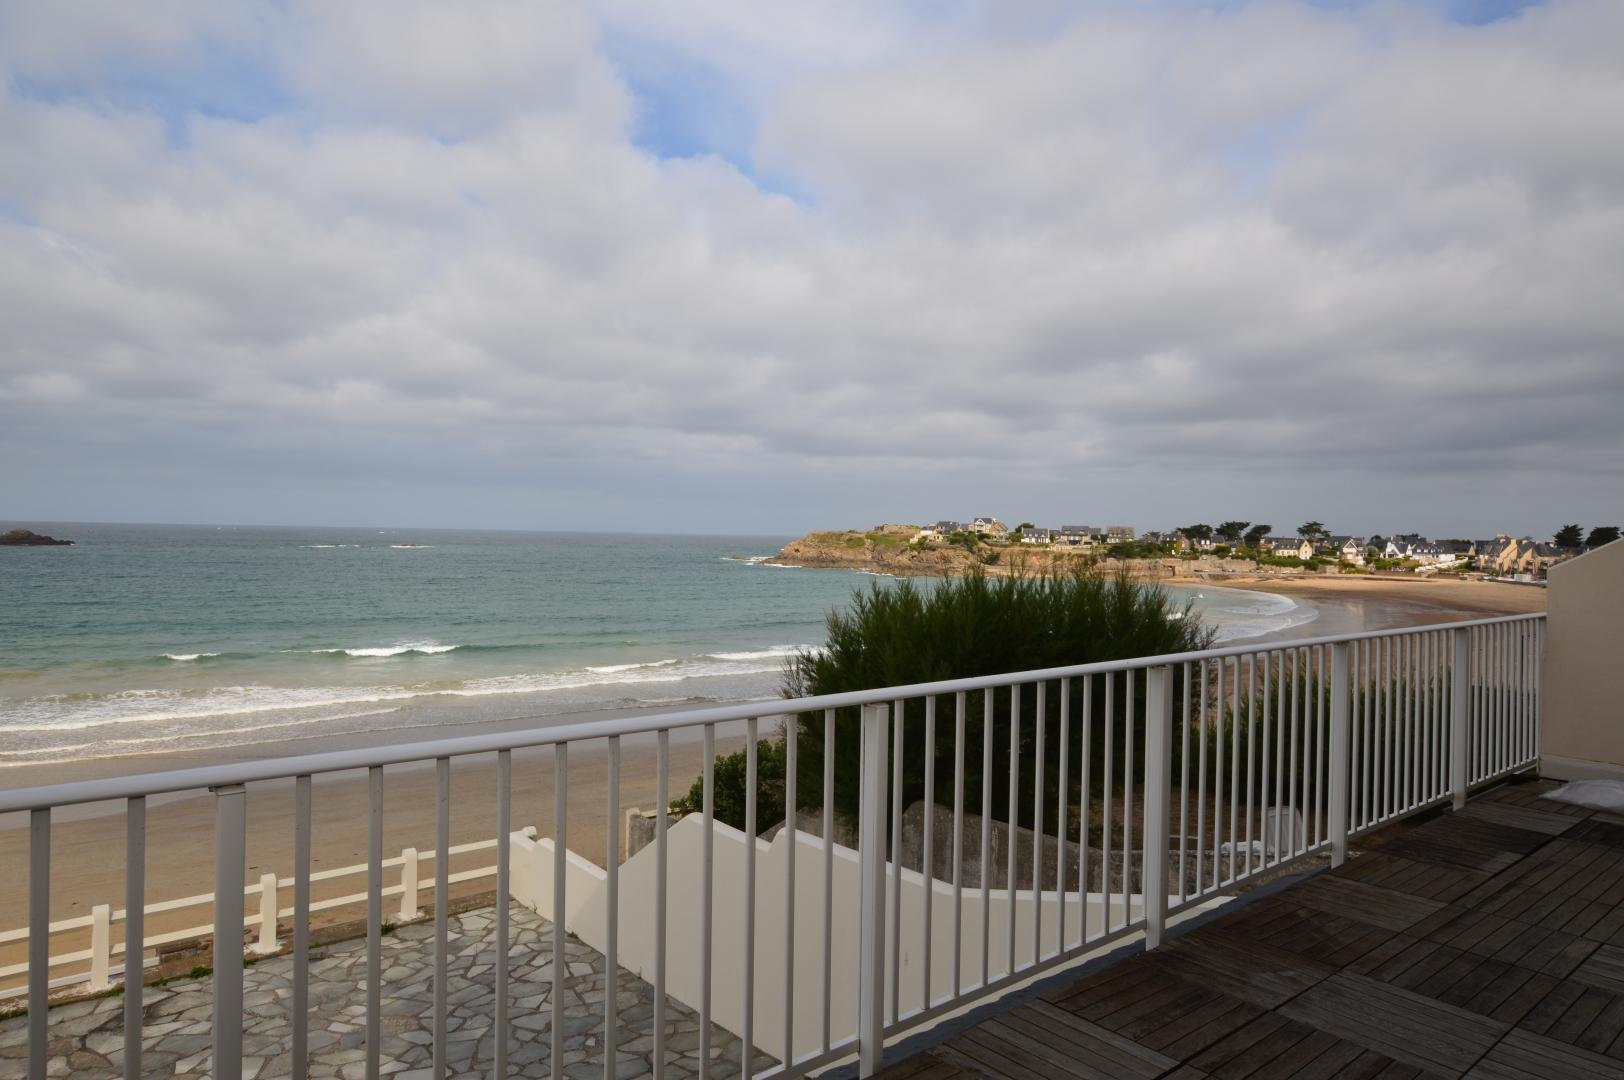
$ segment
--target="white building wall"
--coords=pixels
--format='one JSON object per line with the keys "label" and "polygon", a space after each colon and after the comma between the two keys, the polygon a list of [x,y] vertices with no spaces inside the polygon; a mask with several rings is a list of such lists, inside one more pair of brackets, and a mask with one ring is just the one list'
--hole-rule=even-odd
{"label": "white building wall", "polygon": [[[757,839],[756,933],[754,1039],[759,1048],[777,1057],[784,1050],[785,982],[794,984],[794,1053],[798,1057],[822,1048],[824,913],[823,840],[804,833],[795,834],[795,941],[792,978],[786,970],[785,937],[789,835],[782,831],[770,842]],[[701,995],[703,822],[696,814],[673,823],[668,834],[667,993],[697,1011]],[[743,1029],[745,836],[720,822],[715,826],[712,1003],[713,1020],[733,1032]],[[924,997],[923,910],[927,894],[932,904],[931,994],[938,1001],[952,990],[953,886],[903,870],[900,1009],[905,1014],[919,1007]],[[858,903],[860,868],[856,850],[834,845],[830,956],[830,1036],[834,1045],[855,1035],[858,967]],[[654,956],[655,847],[651,844],[623,864],[620,873],[619,963],[652,982]],[[605,944],[606,872],[568,851],[564,926],[600,951]],[[514,898],[552,920],[553,842],[513,835],[512,874]],[[979,888],[964,890],[960,977],[965,987],[979,984],[982,977],[982,900]],[[988,975],[995,980],[1009,970],[1009,899],[1007,890],[990,890]],[[1015,955],[1018,966],[1031,962],[1034,942],[1029,890],[1017,890]],[[1048,891],[1042,905],[1043,953],[1052,953],[1061,898]],[[1064,896],[1068,939],[1075,938],[1080,905],[1076,892]],[[1088,895],[1089,933],[1101,927],[1101,896]],[[1140,914],[1139,897],[1130,897],[1132,916]],[[1121,921],[1120,900],[1112,912],[1113,924]],[[887,949],[896,931],[888,916]]]}

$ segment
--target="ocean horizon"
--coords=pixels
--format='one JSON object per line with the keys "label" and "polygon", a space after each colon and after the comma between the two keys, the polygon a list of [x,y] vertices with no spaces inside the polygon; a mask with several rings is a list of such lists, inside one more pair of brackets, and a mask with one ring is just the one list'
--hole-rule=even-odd
{"label": "ocean horizon", "polygon": [[[645,709],[776,698],[787,659],[824,641],[824,618],[860,588],[889,587],[889,579],[860,571],[771,566],[761,562],[793,537],[333,527],[73,524],[19,523],[76,540],[74,547],[0,550],[0,769],[239,747],[527,719],[541,723],[600,710]],[[1316,618],[1314,604],[1239,588],[1166,586],[1228,640],[1286,633]]]}

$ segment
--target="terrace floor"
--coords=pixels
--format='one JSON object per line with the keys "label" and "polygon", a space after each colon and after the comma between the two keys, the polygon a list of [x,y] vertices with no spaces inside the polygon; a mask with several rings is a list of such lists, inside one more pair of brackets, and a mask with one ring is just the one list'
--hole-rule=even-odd
{"label": "terrace floor", "polygon": [[1333,1077],[1624,1078],[1624,819],[1540,799],[1550,782],[1512,783],[1413,827],[1401,824],[1361,842],[1362,855],[1168,940],[1156,951],[1134,955],[1002,1010],[990,1005],[962,1028],[882,1072],[886,1080],[933,1080],[960,1077],[1237,1078]]}

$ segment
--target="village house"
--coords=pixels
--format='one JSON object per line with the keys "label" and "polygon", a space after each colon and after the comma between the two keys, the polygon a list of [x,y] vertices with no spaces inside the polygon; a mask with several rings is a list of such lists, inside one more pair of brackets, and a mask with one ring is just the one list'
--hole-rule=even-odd
{"label": "village house", "polygon": [[1077,525],[1064,525],[1060,530],[1054,541],[1061,545],[1077,547],[1089,547],[1096,543],[1104,543],[1105,530],[1097,527]]}
{"label": "village house", "polygon": [[1105,542],[1112,544],[1117,543],[1132,542],[1136,535],[1134,528],[1130,525],[1108,525],[1105,529]]}
{"label": "village house", "polygon": [[944,539],[955,533],[965,531],[965,526],[959,522],[948,520],[942,520],[923,527],[914,537],[915,541]]}
{"label": "village house", "polygon": [[1269,554],[1278,558],[1292,557],[1306,560],[1312,558],[1314,549],[1311,541],[1305,538],[1266,537],[1261,544]]}
{"label": "village house", "polygon": [[999,540],[1007,539],[1008,529],[997,517],[977,517],[972,521],[967,530],[990,539]]}
{"label": "village house", "polygon": [[1328,548],[1335,553],[1339,560],[1355,566],[1362,566],[1365,562],[1365,538],[1356,536],[1336,535],[1328,538]]}
{"label": "village house", "polygon": [[1051,529],[1035,527],[1022,528],[1020,542],[1030,544],[1052,544],[1054,534]]}

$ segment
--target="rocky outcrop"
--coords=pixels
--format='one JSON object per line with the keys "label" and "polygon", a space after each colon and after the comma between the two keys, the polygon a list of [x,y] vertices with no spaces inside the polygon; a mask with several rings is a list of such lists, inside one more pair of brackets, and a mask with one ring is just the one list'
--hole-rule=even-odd
{"label": "rocky outcrop", "polygon": [[1064,573],[1079,565],[1091,562],[1104,573],[1126,572],[1135,577],[1155,579],[1187,576],[1194,564],[1183,564],[1177,559],[1091,560],[1086,553],[1066,549],[1008,543],[979,543],[970,548],[954,543],[938,541],[915,543],[912,539],[918,530],[909,526],[885,525],[866,532],[854,530],[810,533],[788,544],[766,562],[786,566],[853,569],[897,576],[958,576],[978,568],[991,575]]}
{"label": "rocky outcrop", "polygon": [[0,535],[0,546],[72,546],[75,541],[64,539],[58,539],[21,529],[14,529]]}

